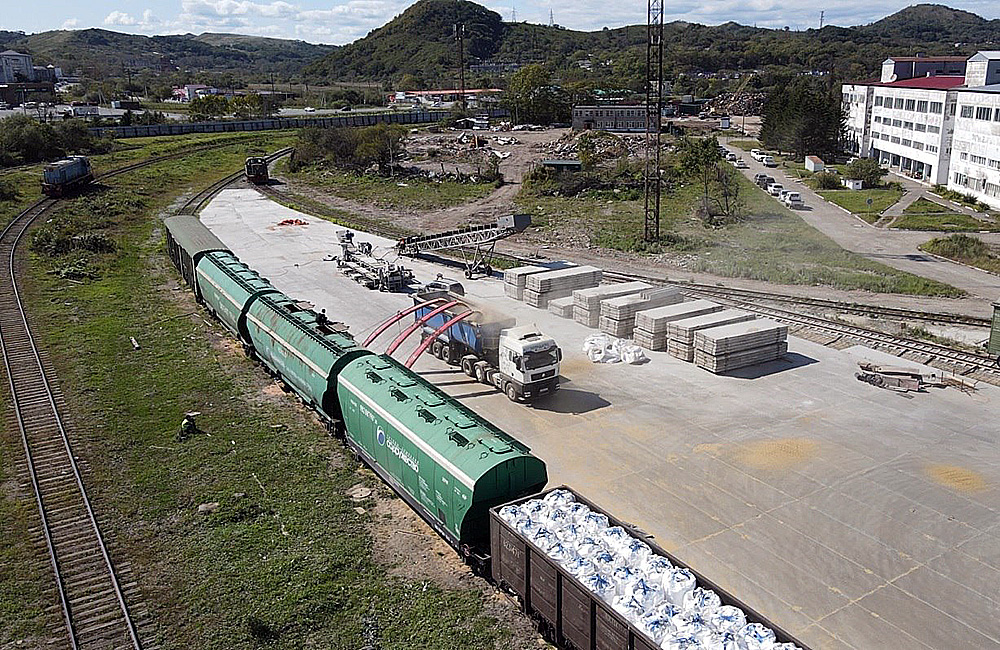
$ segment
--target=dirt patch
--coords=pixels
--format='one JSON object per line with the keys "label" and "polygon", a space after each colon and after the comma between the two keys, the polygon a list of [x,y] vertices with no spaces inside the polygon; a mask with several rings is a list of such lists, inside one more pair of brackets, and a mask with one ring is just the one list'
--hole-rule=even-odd
{"label": "dirt patch", "polygon": [[[501,644],[507,650],[551,647],[541,639],[530,620],[520,612],[514,599],[499,591],[483,578],[476,576],[451,547],[438,535],[401,499],[381,485],[373,497],[360,504],[370,515],[369,527],[374,541],[373,552],[376,561],[387,567],[390,575],[414,582],[424,582],[446,589],[478,589],[482,595],[486,612],[497,620],[500,626],[510,630],[512,635],[509,642]],[[367,469],[361,472],[372,475]]]}
{"label": "dirt patch", "polygon": [[985,490],[987,486],[985,479],[979,473],[969,469],[945,464],[929,464],[924,468],[927,475],[938,484],[963,493],[975,493]]}
{"label": "dirt patch", "polygon": [[706,453],[731,462],[762,471],[779,471],[792,469],[805,463],[816,455],[820,444],[813,440],[796,438],[763,440],[723,444],[703,444],[695,447],[694,452]]}

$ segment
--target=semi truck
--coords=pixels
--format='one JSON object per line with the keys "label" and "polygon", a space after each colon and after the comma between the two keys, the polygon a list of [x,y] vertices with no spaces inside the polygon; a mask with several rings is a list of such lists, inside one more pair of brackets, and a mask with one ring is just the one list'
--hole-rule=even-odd
{"label": "semi truck", "polygon": [[[430,302],[414,312],[415,321],[422,323],[421,339],[425,340],[458,315],[468,311],[474,312],[436,335],[436,339],[427,348],[428,352],[451,365],[458,365],[466,375],[502,391],[511,401],[528,400],[554,393],[559,386],[559,369],[562,353],[554,339],[545,335],[535,326],[516,326],[516,320],[492,314],[487,309],[477,309],[466,297],[459,283],[438,280],[427,284],[414,294],[415,306]],[[440,310],[441,301],[458,303],[448,309]]]}

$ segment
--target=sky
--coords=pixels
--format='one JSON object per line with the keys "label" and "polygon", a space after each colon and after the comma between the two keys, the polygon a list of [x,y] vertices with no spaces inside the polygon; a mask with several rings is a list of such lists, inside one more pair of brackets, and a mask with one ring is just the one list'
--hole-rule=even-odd
{"label": "sky", "polygon": [[[165,34],[221,32],[299,39],[315,43],[344,44],[356,40],[400,13],[415,0],[84,0],[40,0],[41,7],[25,1],[9,0],[0,15],[0,29],[30,33],[58,29],[79,29],[93,27],[138,34]],[[681,0],[665,4],[665,19],[715,24],[731,21],[764,27],[802,29],[819,26],[820,10],[825,10],[825,24],[847,26],[871,23],[914,2],[891,0],[800,0],[796,2],[769,0]],[[570,29],[591,30],[645,22],[646,3],[633,2],[621,12],[609,13],[606,0],[545,0],[532,2],[511,0],[481,2],[510,21],[514,10],[518,21],[548,24],[551,10],[554,22]],[[957,0],[948,6],[971,11],[987,18],[1000,18],[1000,3],[995,0]]]}

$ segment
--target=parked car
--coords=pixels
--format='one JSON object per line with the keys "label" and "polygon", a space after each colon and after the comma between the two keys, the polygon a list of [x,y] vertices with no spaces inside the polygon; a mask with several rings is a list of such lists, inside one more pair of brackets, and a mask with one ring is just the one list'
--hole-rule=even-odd
{"label": "parked car", "polygon": [[310,106],[306,106],[303,110],[304,112],[311,113],[316,112],[315,108]]}
{"label": "parked car", "polygon": [[756,148],[754,148],[750,150],[750,152],[751,157],[755,160],[759,160],[759,158],[761,154],[761,150]]}
{"label": "parked car", "polygon": [[748,164],[741,158],[737,158],[733,163],[737,169],[748,169]]}
{"label": "parked car", "polygon": [[767,190],[769,194],[776,197],[780,195],[780,192],[784,189],[781,183],[774,182],[767,186]]}
{"label": "parked car", "polygon": [[783,202],[787,207],[791,209],[804,207],[804,203],[799,192],[790,191],[785,193]]}
{"label": "parked car", "polygon": [[756,181],[756,184],[763,189],[766,190],[770,184],[775,183],[775,179],[771,176],[762,174],[760,179]]}
{"label": "parked car", "polygon": [[773,156],[766,155],[761,158],[760,162],[766,167],[777,167],[777,164]]}
{"label": "parked car", "polygon": [[763,173],[758,173],[753,176],[753,181],[756,185],[760,186],[764,179],[768,178],[768,175]]}
{"label": "parked car", "polygon": [[731,162],[737,160],[738,156],[734,153],[730,152],[726,152],[726,159]]}

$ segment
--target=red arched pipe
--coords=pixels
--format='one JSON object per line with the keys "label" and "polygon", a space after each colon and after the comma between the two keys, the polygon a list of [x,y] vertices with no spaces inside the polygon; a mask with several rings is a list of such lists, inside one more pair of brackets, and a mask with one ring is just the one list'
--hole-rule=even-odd
{"label": "red arched pipe", "polygon": [[412,324],[394,340],[386,350],[385,354],[391,355],[407,337],[424,324],[428,320],[434,316],[458,304],[458,301],[449,301],[426,314],[422,318],[418,319]]}
{"label": "red arched pipe", "polygon": [[407,368],[411,368],[415,361],[436,338],[455,324],[471,315],[474,312],[470,310],[458,315],[454,317],[439,328],[431,335],[424,340],[421,344],[414,352],[407,361],[405,365]]}
{"label": "red arched pipe", "polygon": [[415,305],[405,310],[398,312],[379,325],[369,337],[361,344],[367,348],[372,342],[386,330],[404,317],[420,309],[431,305],[441,300],[440,298],[435,298]]}

